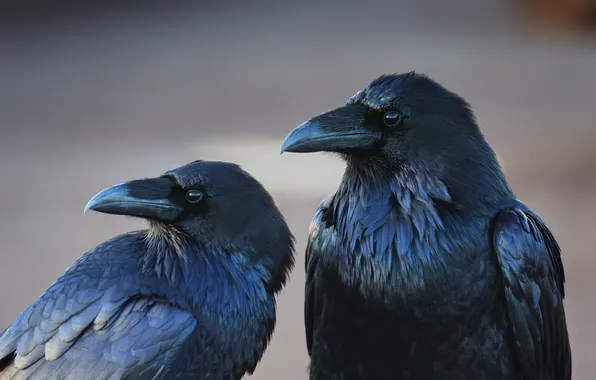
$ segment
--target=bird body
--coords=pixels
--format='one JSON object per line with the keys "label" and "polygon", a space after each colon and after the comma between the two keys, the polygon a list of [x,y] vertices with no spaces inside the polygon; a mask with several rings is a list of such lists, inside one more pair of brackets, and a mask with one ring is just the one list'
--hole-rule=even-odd
{"label": "bird body", "polygon": [[415,74],[383,76],[352,97],[345,106],[318,116],[294,130],[283,144],[282,151],[308,152],[321,150],[339,153],[348,163],[338,191],[322,203],[312,221],[307,249],[306,267],[305,322],[311,380],[452,379],[518,380],[569,380],[571,375],[571,358],[562,302],[564,276],[557,244],[542,220],[515,197],[509,188],[494,156],[479,131],[465,102],[426,77]]}
{"label": "bird body", "polygon": [[[335,379],[334,374],[343,373],[354,374],[337,379],[468,379],[470,370],[475,372],[478,379],[518,379],[508,368],[513,364],[513,357],[507,342],[506,306],[499,302],[504,292],[493,285],[499,281],[498,261],[492,252],[490,234],[490,219],[481,217],[453,220],[441,210],[427,207],[416,194],[410,194],[410,206],[407,212],[399,202],[389,207],[392,196],[388,193],[384,202],[377,197],[379,193],[373,190],[369,196],[359,197],[341,205],[345,198],[339,196],[336,202],[320,207],[313,221],[307,268],[309,283],[308,293],[323,298],[315,302],[322,302],[323,316],[311,316],[307,310],[307,319],[317,326],[317,339],[338,339],[329,350],[316,344],[312,345],[311,359],[314,379]],[[349,220],[349,214],[355,217],[362,211],[368,218],[365,225]],[[328,219],[333,210],[341,210],[335,217],[335,228],[329,226]],[[349,240],[340,238],[342,234],[361,237]],[[354,229],[361,229],[361,235],[351,235]],[[434,358],[428,362],[419,361],[415,358]],[[397,233],[388,235],[388,226]],[[389,249],[393,254],[381,254]],[[306,309],[317,307],[309,303]]]}
{"label": "bird body", "polygon": [[[0,337],[0,379],[199,379],[238,380],[247,372],[252,373],[266,348],[274,328],[276,319],[275,295],[282,285],[292,261],[292,237],[267,193],[235,166],[199,162],[170,173],[170,178],[148,179],[122,185],[94,202],[92,207],[101,212],[142,214],[153,206],[152,214],[175,222],[153,219],[149,230],[131,232],[108,240],[83,255],[54,282]],[[270,223],[278,227],[258,232],[256,241],[246,234],[238,241],[230,239],[226,245],[228,223],[221,229],[213,221],[224,206],[217,201],[226,197],[243,197],[223,186],[235,176],[243,177],[255,192],[266,221],[249,212],[256,219],[253,228],[265,227]],[[204,201],[211,211],[189,209],[180,197],[188,187],[188,169],[204,179],[205,194],[212,194]],[[167,216],[172,210],[171,204],[179,204],[182,216]],[[269,241],[261,242],[262,234],[271,234]],[[219,214],[222,222],[230,217]],[[242,211],[234,216],[243,219]],[[210,165],[219,172],[208,170]],[[201,235],[192,233],[202,229]]]}

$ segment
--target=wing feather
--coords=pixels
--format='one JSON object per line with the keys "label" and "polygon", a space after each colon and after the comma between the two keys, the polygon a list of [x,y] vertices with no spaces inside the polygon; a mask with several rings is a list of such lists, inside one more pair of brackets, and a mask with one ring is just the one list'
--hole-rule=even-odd
{"label": "wing feather", "polygon": [[559,247],[550,231],[538,216],[527,210],[517,209],[511,209],[501,212],[496,221],[494,233],[494,248],[500,264],[505,295],[518,364],[525,379],[564,380],[571,380],[571,353],[563,302],[565,277]]}
{"label": "wing feather", "polygon": [[163,374],[165,366],[172,360],[172,356],[195,328],[197,323],[193,315],[151,292],[149,287],[132,278],[121,275],[122,268],[116,265],[108,268],[97,265],[87,256],[82,256],[4,331],[0,337],[0,380],[17,379],[118,379],[142,366],[146,375],[152,377],[158,373]]}
{"label": "wing feather", "polygon": [[316,316],[320,313],[320,305],[321,301],[318,296],[316,290],[317,286],[316,282],[317,272],[319,264],[321,252],[318,251],[320,247],[316,247],[314,242],[318,235],[321,234],[326,227],[326,222],[323,215],[328,211],[331,204],[332,196],[325,199],[317,210],[312,220],[309,231],[309,236],[306,249],[305,268],[306,273],[304,315],[307,349],[310,356],[312,347],[315,321]]}

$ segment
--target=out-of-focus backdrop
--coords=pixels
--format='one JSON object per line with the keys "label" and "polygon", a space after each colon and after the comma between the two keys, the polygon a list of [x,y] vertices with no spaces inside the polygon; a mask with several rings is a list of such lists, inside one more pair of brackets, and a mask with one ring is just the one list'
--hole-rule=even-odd
{"label": "out-of-focus backdrop", "polygon": [[165,2],[161,5],[130,1],[78,1],[6,0],[0,5],[0,330],[37,297],[80,254],[113,235],[144,226],[139,221],[95,213],[83,217],[83,208],[88,199],[101,189],[126,180],[153,175],[199,158],[236,161],[263,182],[272,192],[298,240],[298,261],[290,282],[279,298],[278,324],[272,343],[252,379],[305,380],[307,364],[302,317],[305,242],[310,219],[320,200],[336,188],[344,165],[335,158],[322,155],[279,155],[280,142],[291,129],[308,118],[340,104],[382,72],[423,71],[471,102],[483,131],[501,159],[516,194],[544,217],[562,246],[568,281],[566,305],[573,350],[575,380],[591,380],[596,372],[596,287],[594,278],[596,259],[596,42],[589,33],[594,24],[594,1],[474,0],[369,0],[277,2],[273,1]]}

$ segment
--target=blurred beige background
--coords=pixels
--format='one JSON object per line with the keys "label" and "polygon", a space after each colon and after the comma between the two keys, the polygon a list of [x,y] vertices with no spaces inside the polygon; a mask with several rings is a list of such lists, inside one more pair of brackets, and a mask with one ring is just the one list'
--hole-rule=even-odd
{"label": "blurred beige background", "polygon": [[79,5],[33,1],[0,5],[0,269],[0,330],[30,303],[79,255],[110,236],[144,226],[136,220],[93,213],[83,216],[83,206],[98,190],[126,180],[153,175],[198,158],[236,161],[270,188],[298,240],[298,260],[291,281],[279,299],[278,325],[272,343],[252,379],[306,380],[306,357],[302,315],[305,243],[310,219],[320,200],[335,189],[344,166],[338,160],[326,155],[279,155],[279,143],[292,128],[310,117],[338,105],[382,72],[423,71],[472,103],[483,131],[503,162],[505,171],[519,197],[541,214],[553,230],[562,247],[568,280],[566,306],[574,356],[574,380],[591,380],[596,369],[593,353],[596,346],[595,226],[596,200],[596,41],[582,35],[547,37],[538,33],[527,33],[510,7],[512,1],[442,0],[347,1],[339,2],[300,1],[290,5],[273,1],[208,3],[198,2],[156,7],[110,2],[84,9]]}

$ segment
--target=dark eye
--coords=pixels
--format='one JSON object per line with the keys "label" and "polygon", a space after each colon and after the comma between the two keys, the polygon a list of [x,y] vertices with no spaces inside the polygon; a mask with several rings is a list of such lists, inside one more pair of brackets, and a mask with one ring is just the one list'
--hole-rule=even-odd
{"label": "dark eye", "polygon": [[203,200],[204,196],[204,195],[201,191],[195,190],[189,190],[186,194],[185,196],[186,200],[190,203],[197,203]]}
{"label": "dark eye", "polygon": [[385,113],[384,117],[384,121],[385,125],[392,127],[396,126],[397,125],[401,122],[401,117],[399,113],[390,111],[390,112]]}

